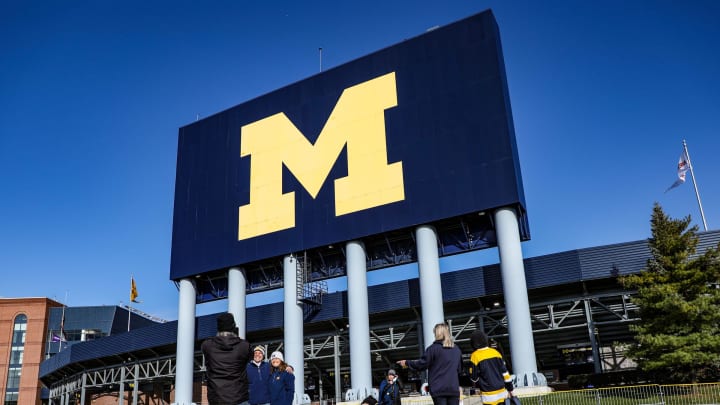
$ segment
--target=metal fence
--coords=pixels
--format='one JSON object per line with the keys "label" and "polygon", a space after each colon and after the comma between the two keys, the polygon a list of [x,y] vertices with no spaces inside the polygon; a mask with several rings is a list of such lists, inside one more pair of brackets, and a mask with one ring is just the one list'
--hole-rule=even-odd
{"label": "metal fence", "polygon": [[706,384],[658,385],[657,384],[633,386],[565,391],[558,391],[542,395],[520,398],[523,405],[654,405],[720,405],[720,383],[710,383]]}

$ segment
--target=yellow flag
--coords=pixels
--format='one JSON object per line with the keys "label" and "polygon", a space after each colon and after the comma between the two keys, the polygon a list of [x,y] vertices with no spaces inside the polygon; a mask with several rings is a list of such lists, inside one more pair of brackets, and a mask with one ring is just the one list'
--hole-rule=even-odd
{"label": "yellow flag", "polygon": [[133,277],[131,277],[131,282],[130,301],[132,302],[139,303],[139,301],[137,301],[138,294],[135,282]]}

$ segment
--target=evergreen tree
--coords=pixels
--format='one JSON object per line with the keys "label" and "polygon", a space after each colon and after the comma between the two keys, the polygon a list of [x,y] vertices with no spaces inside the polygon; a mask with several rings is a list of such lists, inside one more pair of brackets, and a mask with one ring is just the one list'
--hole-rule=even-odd
{"label": "evergreen tree", "polygon": [[691,222],[690,216],[680,219],[672,219],[666,215],[659,204],[655,202],[651,219],[652,237],[648,241],[652,256],[648,261],[646,269],[640,273],[623,277],[619,280],[627,288],[637,289],[637,295],[632,299],[640,308],[640,322],[630,327],[635,334],[635,343],[628,353],[638,364],[641,370],[651,373],[659,379],[668,379],[672,381],[687,382],[718,378],[720,366],[720,244],[703,252],[696,252],[698,241],[697,226],[687,228]]}

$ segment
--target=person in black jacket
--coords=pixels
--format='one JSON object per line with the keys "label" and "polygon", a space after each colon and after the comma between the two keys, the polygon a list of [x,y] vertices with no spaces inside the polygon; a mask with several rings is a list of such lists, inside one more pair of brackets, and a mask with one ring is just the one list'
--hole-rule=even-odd
{"label": "person in black jacket", "polygon": [[249,343],[238,336],[238,329],[235,323],[234,316],[230,313],[221,313],[217,318],[217,335],[207,339],[200,346],[205,359],[207,382],[207,396],[210,405],[230,405],[247,404],[249,399],[248,386],[248,380],[246,368],[252,354]]}
{"label": "person in black jacket", "polygon": [[429,389],[434,405],[458,405],[460,396],[459,376],[462,370],[462,352],[454,343],[451,337],[448,325],[443,322],[434,326],[435,342],[428,346],[420,360],[401,360],[397,362],[403,367],[408,367],[417,371],[428,370]]}

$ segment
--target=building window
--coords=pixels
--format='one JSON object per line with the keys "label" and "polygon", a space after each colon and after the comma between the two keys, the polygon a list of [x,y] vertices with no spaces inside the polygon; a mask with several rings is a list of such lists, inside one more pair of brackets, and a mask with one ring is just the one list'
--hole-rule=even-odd
{"label": "building window", "polygon": [[4,405],[17,405],[18,403],[20,380],[22,367],[25,339],[27,323],[27,316],[22,314],[15,317],[13,329],[10,358],[8,369]]}
{"label": "building window", "polygon": [[22,364],[23,362],[23,355],[24,351],[23,348],[13,347],[11,348],[10,359],[10,364]]}
{"label": "building window", "polygon": [[100,330],[98,329],[83,329],[82,332],[81,337],[81,341],[90,341],[98,339],[107,335]]}

